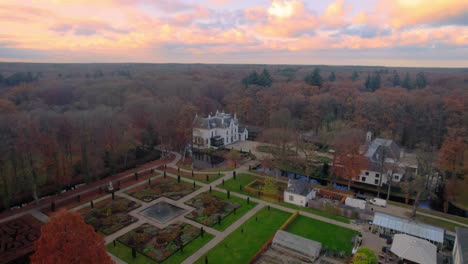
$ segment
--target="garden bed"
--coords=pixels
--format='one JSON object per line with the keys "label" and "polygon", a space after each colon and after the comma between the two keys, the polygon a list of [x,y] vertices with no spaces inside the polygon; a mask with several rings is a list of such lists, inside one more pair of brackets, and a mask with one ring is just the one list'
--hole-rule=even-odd
{"label": "garden bed", "polygon": [[197,209],[184,217],[200,223],[207,226],[211,227],[218,223],[218,219],[221,220],[225,218],[235,210],[241,206],[239,203],[229,201],[213,195],[209,193],[203,193],[191,199],[186,202],[186,204]]}
{"label": "garden bed", "polygon": [[81,210],[80,211],[84,218],[86,223],[92,225],[94,229],[104,234],[104,235],[108,235],[113,233],[132,223],[137,221],[137,219],[127,213],[139,207],[140,205],[133,201],[126,199],[122,197],[116,197],[114,201],[113,199],[109,198],[98,203],[94,205],[94,208],[88,207]]}
{"label": "garden bed", "polygon": [[173,200],[177,200],[191,193],[199,187],[189,183],[181,181],[180,183],[176,180],[170,177],[162,178],[162,177],[151,181],[151,185],[149,187],[148,184],[139,186],[127,191],[126,193],[132,196],[145,202],[150,202],[157,199],[161,197],[165,197]]}
{"label": "garden bed", "polygon": [[34,243],[40,236],[40,230],[42,223],[32,216],[30,215],[26,215],[0,224],[0,263],[7,263],[11,262],[16,263],[25,263],[30,261],[28,255],[34,251]]}
{"label": "garden bed", "polygon": [[180,222],[169,225],[163,229],[161,229],[146,223],[118,238],[118,242],[123,244],[130,248],[135,248],[137,252],[157,262],[162,262],[170,257],[178,251],[200,236],[200,229],[185,223]]}
{"label": "garden bed", "polygon": [[212,173],[208,174],[203,174],[194,170],[194,173],[183,171],[178,171],[177,169],[171,168],[166,168],[166,172],[169,173],[176,175],[180,175],[180,176],[185,178],[202,182],[210,183],[224,176],[225,175],[221,173],[215,174]]}

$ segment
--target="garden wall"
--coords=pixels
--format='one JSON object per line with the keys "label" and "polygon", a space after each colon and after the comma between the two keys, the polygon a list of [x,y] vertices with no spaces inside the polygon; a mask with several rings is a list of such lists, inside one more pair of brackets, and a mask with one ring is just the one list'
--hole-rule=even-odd
{"label": "garden wall", "polygon": [[[267,241],[259,250],[249,261],[249,264],[252,264],[269,248],[272,243],[273,240],[276,233],[272,235]],[[289,225],[298,217],[299,213],[299,211],[295,211],[285,223],[281,226],[279,230],[286,230]]]}

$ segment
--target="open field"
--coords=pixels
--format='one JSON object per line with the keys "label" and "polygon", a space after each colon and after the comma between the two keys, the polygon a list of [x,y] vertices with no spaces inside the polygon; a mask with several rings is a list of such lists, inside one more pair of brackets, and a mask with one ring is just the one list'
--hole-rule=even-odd
{"label": "open field", "polygon": [[327,248],[332,251],[339,252],[343,251],[348,255],[350,254],[353,246],[351,242],[352,237],[360,233],[356,231],[324,222],[303,216],[298,216],[288,227],[286,231],[309,239],[317,241],[322,243],[322,248]]}
{"label": "open field", "polygon": [[[209,263],[231,263],[235,264],[242,263],[247,263],[256,253],[261,247],[281,226],[289,217],[292,214],[272,208],[269,210],[265,207],[249,219],[243,224],[207,253]],[[205,263],[205,255],[199,259],[194,263],[202,264]]]}

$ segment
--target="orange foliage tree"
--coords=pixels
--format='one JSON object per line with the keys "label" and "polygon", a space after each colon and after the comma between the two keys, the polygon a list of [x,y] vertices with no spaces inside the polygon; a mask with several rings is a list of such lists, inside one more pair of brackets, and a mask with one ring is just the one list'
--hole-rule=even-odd
{"label": "orange foliage tree", "polygon": [[41,236],[35,244],[35,252],[31,257],[31,263],[97,263],[103,264],[110,263],[114,263],[106,251],[104,239],[95,232],[91,226],[86,224],[80,214],[76,212],[64,211],[60,211],[50,219],[48,223],[41,228]]}
{"label": "orange foliage tree", "polygon": [[351,185],[351,181],[358,178],[360,174],[361,170],[366,168],[367,163],[363,156],[361,155],[359,151],[364,139],[364,134],[361,130],[357,129],[349,129],[337,134],[334,140],[333,145],[335,152],[333,163],[334,174],[348,180],[348,191]]}

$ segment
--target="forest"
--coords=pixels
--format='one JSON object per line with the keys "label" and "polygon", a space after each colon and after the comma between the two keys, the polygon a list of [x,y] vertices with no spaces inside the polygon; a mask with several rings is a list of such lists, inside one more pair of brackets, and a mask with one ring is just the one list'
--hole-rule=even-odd
{"label": "forest", "polygon": [[[408,151],[427,145],[438,156],[434,164],[446,180],[448,189],[467,185],[466,173],[467,169],[468,69],[364,67],[358,66],[250,65],[170,64],[50,64],[0,63],[0,181],[2,209],[58,192],[73,184],[92,181],[157,158],[161,154],[153,147],[157,146],[182,152],[191,140],[191,126],[195,114],[210,114],[218,109],[236,113],[242,123],[255,130],[264,131],[263,138],[268,139],[268,132],[278,128],[288,133],[288,140],[298,140],[302,133],[320,134],[330,132],[339,124],[365,131],[372,131],[375,135],[394,140]],[[450,195],[459,197],[461,192],[448,190]]]}

